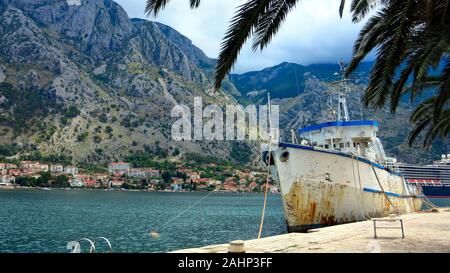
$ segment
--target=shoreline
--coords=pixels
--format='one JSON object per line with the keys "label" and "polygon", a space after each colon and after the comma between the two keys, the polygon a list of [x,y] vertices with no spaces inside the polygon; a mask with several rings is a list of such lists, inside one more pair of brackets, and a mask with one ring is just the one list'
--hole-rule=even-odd
{"label": "shoreline", "polygon": [[[132,192],[165,193],[198,193],[219,194],[242,195],[263,195],[265,192],[240,192],[218,191],[209,192],[207,191],[174,191],[152,190],[138,190],[116,189],[102,189],[80,188],[52,188],[30,187],[4,187],[0,186],[0,190],[9,191],[31,190],[42,191],[86,191],[117,192]],[[281,195],[281,193],[270,193],[269,191],[268,195]]]}

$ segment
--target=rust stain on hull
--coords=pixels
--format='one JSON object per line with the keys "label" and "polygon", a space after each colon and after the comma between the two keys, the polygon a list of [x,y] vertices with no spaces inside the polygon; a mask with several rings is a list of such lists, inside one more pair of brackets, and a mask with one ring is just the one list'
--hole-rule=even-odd
{"label": "rust stain on hull", "polygon": [[[305,181],[301,182],[297,180],[292,186],[289,193],[285,194],[283,198],[286,220],[289,232],[303,232],[315,227],[340,224],[365,220],[369,217],[385,217],[397,210],[401,213],[407,213],[407,199],[396,197],[389,197],[397,209],[392,208],[390,204],[382,193],[376,193],[362,192],[358,189],[360,195],[363,196],[364,204],[358,199],[354,187],[336,183]],[[415,210],[420,209],[421,204],[420,199],[412,202]]]}
{"label": "rust stain on hull", "polygon": [[326,217],[321,217],[320,222],[321,225],[335,225],[336,223],[336,222],[333,216],[330,216]]}

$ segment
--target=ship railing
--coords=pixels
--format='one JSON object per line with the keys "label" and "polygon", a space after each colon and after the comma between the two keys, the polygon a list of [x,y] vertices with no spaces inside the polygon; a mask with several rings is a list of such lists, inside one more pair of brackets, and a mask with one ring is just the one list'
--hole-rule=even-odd
{"label": "ship railing", "polygon": [[383,165],[385,165],[383,166],[397,172],[400,172],[399,165],[397,162],[390,161],[386,161]]}

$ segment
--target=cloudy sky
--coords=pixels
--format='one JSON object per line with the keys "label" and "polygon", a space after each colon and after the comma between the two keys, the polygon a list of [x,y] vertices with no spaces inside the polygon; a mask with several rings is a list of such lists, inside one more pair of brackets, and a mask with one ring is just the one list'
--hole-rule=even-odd
{"label": "cloudy sky", "polygon": [[[307,65],[313,63],[328,63],[335,62],[341,59],[350,60],[353,44],[363,23],[352,24],[348,11],[342,20],[338,17],[339,0],[304,0],[299,2],[294,11],[290,13],[282,28],[265,50],[261,52],[252,52],[251,47],[251,42],[247,43],[246,47],[242,50],[235,68],[234,73],[240,73],[253,70],[259,70],[269,66],[273,66],[285,61]],[[171,0],[168,6],[156,17],[146,17],[144,12],[146,0],[114,0],[120,3],[132,18],[145,18],[167,24],[189,38],[210,57],[217,58],[222,37],[237,6],[246,0],[203,0],[199,9],[190,10],[188,0]]]}

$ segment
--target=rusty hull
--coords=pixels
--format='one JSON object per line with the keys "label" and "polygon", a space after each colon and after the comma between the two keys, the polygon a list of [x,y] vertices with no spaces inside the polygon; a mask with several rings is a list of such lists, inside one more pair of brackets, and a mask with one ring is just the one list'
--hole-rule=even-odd
{"label": "rusty hull", "polygon": [[[291,188],[290,192],[284,195],[283,198],[286,220],[289,232],[305,232],[310,229],[320,227],[366,220],[370,218],[385,217],[397,212],[403,214],[408,212],[408,206],[404,198],[394,197],[389,198],[397,208],[392,208],[383,193],[377,193],[363,192],[358,189],[359,193],[355,194],[355,189],[356,188],[338,183],[295,181]],[[419,210],[422,205],[421,199],[417,198],[413,200],[415,209]]]}
{"label": "rusty hull", "polygon": [[[417,198],[406,197],[412,195],[407,190],[402,177],[379,167],[373,168],[371,164],[346,156],[334,153],[322,152],[308,149],[284,148],[273,151],[274,165],[272,170],[280,184],[284,204],[285,216],[289,231],[303,231],[317,227],[365,220],[375,217],[382,217],[397,213],[402,214],[409,213],[415,210],[419,210],[421,206],[421,200]],[[381,189],[390,194],[389,199],[393,204],[393,208]],[[289,157],[281,161],[283,153],[288,153]]]}

